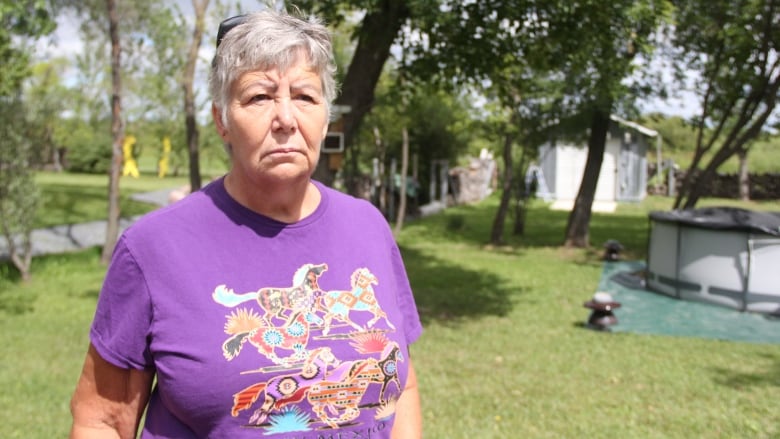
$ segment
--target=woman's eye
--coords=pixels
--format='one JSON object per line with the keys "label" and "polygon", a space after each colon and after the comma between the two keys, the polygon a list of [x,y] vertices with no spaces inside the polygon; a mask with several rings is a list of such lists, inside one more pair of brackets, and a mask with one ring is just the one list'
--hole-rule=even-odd
{"label": "woman's eye", "polygon": [[270,96],[266,94],[260,94],[256,95],[251,98],[251,102],[261,102],[270,99]]}
{"label": "woman's eye", "polygon": [[315,103],[316,101],[314,97],[310,95],[305,94],[301,94],[296,97],[299,100],[310,103]]}

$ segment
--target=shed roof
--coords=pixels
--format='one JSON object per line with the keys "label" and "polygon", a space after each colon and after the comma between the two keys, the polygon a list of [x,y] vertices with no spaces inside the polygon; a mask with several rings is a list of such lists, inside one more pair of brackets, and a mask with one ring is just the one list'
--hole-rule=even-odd
{"label": "shed roof", "polygon": [[637,123],[626,120],[619,117],[620,116],[612,115],[611,114],[610,119],[615,122],[633,129],[649,137],[654,137],[658,136],[658,132],[649,128],[643,126]]}

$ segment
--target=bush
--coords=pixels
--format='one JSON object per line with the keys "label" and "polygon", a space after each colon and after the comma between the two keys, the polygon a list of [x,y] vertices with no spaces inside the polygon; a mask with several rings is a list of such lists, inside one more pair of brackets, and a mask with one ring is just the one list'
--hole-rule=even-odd
{"label": "bush", "polygon": [[112,154],[112,139],[106,132],[106,135],[93,135],[67,148],[64,161],[66,169],[70,171],[84,173],[106,173],[110,170]]}
{"label": "bush", "polygon": [[112,152],[112,141],[110,120],[84,120],[77,117],[61,119],[55,127],[54,138],[54,143],[65,151],[61,160],[64,168],[72,172],[87,173],[107,173],[110,168]]}

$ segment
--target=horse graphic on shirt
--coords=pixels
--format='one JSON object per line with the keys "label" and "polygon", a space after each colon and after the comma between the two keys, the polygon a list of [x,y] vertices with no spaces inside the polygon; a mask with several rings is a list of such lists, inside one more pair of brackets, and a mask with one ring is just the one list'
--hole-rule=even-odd
{"label": "horse graphic on shirt", "polygon": [[328,366],[338,366],[339,360],[334,356],[329,347],[322,347],[312,351],[297,373],[276,376],[267,381],[249,386],[234,394],[234,404],[231,411],[233,417],[237,417],[240,411],[248,409],[259,399],[260,395],[264,393],[264,399],[260,408],[256,409],[250,418],[248,423],[258,425],[262,424],[273,410],[279,410],[289,404],[300,402],[305,398],[309,388],[312,384],[324,378],[328,372]]}
{"label": "horse graphic on shirt", "polygon": [[293,274],[292,286],[286,287],[265,287],[253,292],[237,294],[225,285],[218,285],[212,294],[213,301],[227,307],[234,307],[246,302],[255,300],[265,312],[264,319],[269,323],[274,316],[285,321],[289,316],[283,313],[289,310],[289,314],[299,311],[307,311],[307,318],[312,322],[319,323],[320,319],[313,312],[319,298],[322,293],[318,284],[318,279],[328,268],[326,263],[320,264],[304,264]]}
{"label": "horse graphic on shirt", "polygon": [[398,377],[398,361],[403,361],[403,356],[397,343],[393,342],[386,346],[379,359],[371,358],[355,361],[344,375],[339,378],[334,377],[335,371],[330,375],[328,380],[322,380],[313,384],[308,388],[306,397],[319,420],[335,429],[341,424],[353,421],[360,415],[360,404],[365,393],[372,383],[381,383],[380,400],[384,403],[388,402],[384,395],[389,383],[395,383],[400,392],[400,381]]}
{"label": "horse graphic on shirt", "polygon": [[379,284],[378,279],[366,268],[359,268],[353,272],[350,278],[351,290],[345,291],[336,290],[324,292],[320,298],[319,305],[324,310],[323,323],[323,335],[327,335],[330,331],[333,318],[351,326],[360,332],[367,329],[355,323],[350,317],[350,311],[367,311],[373,313],[373,318],[367,323],[367,327],[372,327],[380,318],[384,318],[388,325],[395,331],[395,328],[380,307],[376,299],[373,286]]}
{"label": "horse graphic on shirt", "polygon": [[[269,325],[267,321],[250,310],[240,309],[237,313],[231,314],[225,326],[225,332],[231,336],[222,345],[223,356],[228,360],[234,359],[241,351],[245,343],[248,342],[256,347],[258,351],[275,364],[288,366],[298,361],[304,360],[309,354],[307,347],[310,334],[310,326],[305,313],[299,311],[291,315],[283,325],[279,326]],[[281,357],[276,353],[277,349],[293,351],[288,357]]]}

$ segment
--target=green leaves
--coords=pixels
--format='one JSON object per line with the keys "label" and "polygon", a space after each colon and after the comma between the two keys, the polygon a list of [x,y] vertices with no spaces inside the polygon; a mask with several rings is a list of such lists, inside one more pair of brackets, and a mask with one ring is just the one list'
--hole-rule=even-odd
{"label": "green leaves", "polygon": [[[746,152],[775,112],[780,88],[780,5],[772,0],[709,1],[699,0],[676,1],[677,10],[673,41],[675,51],[673,56],[679,77],[692,76],[697,79],[692,89],[700,97],[701,113],[698,117],[698,136],[696,150],[691,165],[691,171],[700,169],[699,177],[687,177],[675,206],[692,207],[696,203],[709,177],[729,158]],[[711,158],[703,165],[704,155]]]}
{"label": "green leaves", "polygon": [[32,160],[34,141],[30,131],[24,108],[18,98],[0,97],[0,118],[3,122],[0,126],[0,232],[7,242],[11,259],[22,275],[23,280],[29,277],[29,267],[32,254],[30,239],[33,221],[38,205],[39,193],[33,179]]}
{"label": "green leaves", "polygon": [[41,0],[1,0],[0,5],[0,68],[4,72],[0,77],[0,96],[7,96],[17,93],[21,83],[29,73],[29,63],[32,41],[39,36],[45,35],[53,31],[55,27],[55,23],[47,7],[48,2]]}

